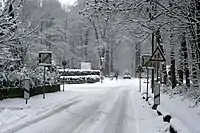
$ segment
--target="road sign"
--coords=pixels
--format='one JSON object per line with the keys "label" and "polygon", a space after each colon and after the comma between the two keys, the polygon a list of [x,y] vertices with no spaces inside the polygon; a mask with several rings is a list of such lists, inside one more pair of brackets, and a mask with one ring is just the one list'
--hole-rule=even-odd
{"label": "road sign", "polygon": [[84,69],[91,70],[91,63],[89,62],[81,62],[81,69]]}
{"label": "road sign", "polygon": [[149,60],[151,56],[150,54],[145,54],[143,55],[142,56],[142,66],[144,67],[148,67],[152,66],[152,62],[149,61]]}
{"label": "road sign", "polygon": [[66,61],[62,61],[62,65],[65,66],[67,65],[67,62]]}
{"label": "road sign", "polygon": [[136,71],[136,73],[140,73],[144,72],[143,68],[140,66],[139,65]]}
{"label": "road sign", "polygon": [[51,66],[52,64],[52,52],[50,51],[40,51],[39,54],[39,64],[37,65],[42,66]]}
{"label": "road sign", "polygon": [[160,47],[161,46],[157,46],[157,47],[154,51],[149,60],[150,61],[165,61],[165,58],[163,53]]}

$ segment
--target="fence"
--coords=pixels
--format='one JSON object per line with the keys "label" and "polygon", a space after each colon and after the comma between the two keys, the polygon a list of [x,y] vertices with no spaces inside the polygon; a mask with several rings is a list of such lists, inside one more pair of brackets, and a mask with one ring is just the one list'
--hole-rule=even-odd
{"label": "fence", "polygon": [[[6,99],[9,98],[23,98],[24,96],[24,90],[21,88],[13,88],[15,87],[12,88],[0,89],[0,100]],[[45,92],[47,93],[51,93],[55,92],[60,91],[60,84],[55,84],[57,85],[49,85],[45,86]],[[37,86],[39,87],[34,87],[30,89],[30,96],[34,96],[36,95],[43,94],[43,86]]]}

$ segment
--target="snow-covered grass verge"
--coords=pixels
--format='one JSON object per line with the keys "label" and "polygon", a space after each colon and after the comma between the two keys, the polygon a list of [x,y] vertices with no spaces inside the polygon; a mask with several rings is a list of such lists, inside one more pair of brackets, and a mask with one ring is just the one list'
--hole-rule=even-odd
{"label": "snow-covered grass verge", "polygon": [[[176,125],[181,125],[178,123],[182,123],[183,127],[187,127],[192,133],[200,133],[200,126],[199,128],[200,122],[200,107],[191,107],[192,104],[193,106],[193,102],[188,99],[183,99],[183,97],[178,95],[172,97],[167,94],[163,94],[162,92],[161,97],[161,106],[167,111],[171,114],[172,118],[175,118],[179,120],[181,122],[177,122],[178,124]],[[181,129],[180,133],[182,131]],[[176,119],[175,121],[177,121]]]}
{"label": "snow-covered grass verge", "polygon": [[[170,95],[165,93],[161,93],[161,105],[158,106],[157,111],[159,111],[163,116],[163,118],[167,116],[171,116],[170,125],[169,123],[170,128],[174,128],[178,133],[200,133],[200,126],[199,128],[200,122],[200,107],[192,107],[193,103],[191,100],[187,99],[186,100],[183,96],[177,95]],[[142,85],[142,90],[143,98],[146,98],[146,83],[143,82],[145,81],[143,78]],[[149,97],[148,101],[149,105],[153,106],[153,95],[150,93],[149,93]],[[151,89],[149,85],[150,91],[148,91],[151,92]]]}
{"label": "snow-covered grass verge", "polygon": [[57,110],[61,109],[66,106],[71,104],[81,96],[80,92],[75,94],[69,93],[68,93],[56,92],[58,93],[46,94],[46,99],[42,99],[42,95],[40,95],[33,97],[29,100],[27,105],[25,104],[25,100],[23,99],[8,99],[1,101],[0,102],[0,132],[3,132],[19,128],[20,127],[27,123],[31,124],[30,123],[41,119],[51,114]]}

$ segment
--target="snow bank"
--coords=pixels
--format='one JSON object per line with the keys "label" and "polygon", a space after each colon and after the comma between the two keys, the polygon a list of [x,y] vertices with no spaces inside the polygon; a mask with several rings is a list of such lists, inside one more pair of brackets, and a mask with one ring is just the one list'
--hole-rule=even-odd
{"label": "snow bank", "polygon": [[194,133],[200,133],[200,117],[199,115],[200,111],[200,107],[192,108],[190,107],[191,103],[191,101],[184,99],[186,100],[182,100],[182,97],[180,96],[175,97],[171,98],[167,95],[163,94],[161,94],[161,105],[165,110],[171,114],[172,118],[175,118],[184,123],[183,125],[185,125],[188,129]]}
{"label": "snow bank", "polygon": [[176,118],[172,118],[171,123],[171,124],[175,129],[178,133],[198,133],[196,132],[192,132],[187,128],[187,124],[186,126],[183,122]]}
{"label": "snow bank", "polygon": [[[162,113],[163,117],[168,116],[168,115],[172,117],[170,124],[178,133],[200,133],[200,111],[200,107],[192,108],[191,107],[192,102],[186,99],[183,100],[183,97],[179,96],[174,96],[173,98],[165,94],[162,94],[161,92],[161,106],[160,104],[157,108],[158,111]],[[142,93],[145,97],[146,99],[146,87],[147,89],[146,83],[143,82],[147,80],[143,78],[142,83]],[[151,98],[148,99],[149,104],[153,105],[153,99]],[[150,92],[149,96],[153,96]],[[148,90],[150,90],[149,93],[151,90],[151,89]],[[150,88],[150,84],[149,87]]]}
{"label": "snow bank", "polygon": [[159,105],[157,108],[158,111],[162,113],[163,116],[166,116],[171,114],[165,110],[162,106],[163,105]]}
{"label": "snow bank", "polygon": [[[24,123],[25,122],[29,121],[34,118],[37,119],[46,116],[47,113],[52,110],[52,108],[56,109],[59,108],[69,101],[76,100],[80,97],[81,97],[81,93],[71,93],[65,92],[67,93],[59,92],[55,92],[57,93],[52,93],[46,94],[46,99],[42,99],[42,95],[31,97],[27,104],[25,104],[25,100],[20,98],[11,99],[7,99],[2,101],[0,101],[0,132],[10,129],[11,129]],[[43,116],[38,116],[41,114]]]}

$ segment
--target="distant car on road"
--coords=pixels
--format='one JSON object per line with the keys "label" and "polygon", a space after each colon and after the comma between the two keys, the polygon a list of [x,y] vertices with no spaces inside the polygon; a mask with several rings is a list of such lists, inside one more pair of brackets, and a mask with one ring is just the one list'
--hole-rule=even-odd
{"label": "distant car on road", "polygon": [[112,79],[114,78],[114,73],[110,73],[109,78]]}
{"label": "distant car on road", "polygon": [[131,76],[129,72],[125,72],[123,76],[123,79],[131,79]]}

